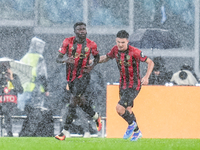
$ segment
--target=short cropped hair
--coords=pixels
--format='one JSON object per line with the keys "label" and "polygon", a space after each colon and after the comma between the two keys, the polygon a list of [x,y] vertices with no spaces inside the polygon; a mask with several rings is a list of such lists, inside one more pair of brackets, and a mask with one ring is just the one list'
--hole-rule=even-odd
{"label": "short cropped hair", "polygon": [[76,22],[74,25],[74,31],[76,27],[80,25],[85,25],[85,26],[87,25],[83,22]]}
{"label": "short cropped hair", "polygon": [[120,30],[117,34],[117,36],[116,34],[117,38],[127,38],[128,40],[129,36],[129,33],[128,32],[124,30]]}

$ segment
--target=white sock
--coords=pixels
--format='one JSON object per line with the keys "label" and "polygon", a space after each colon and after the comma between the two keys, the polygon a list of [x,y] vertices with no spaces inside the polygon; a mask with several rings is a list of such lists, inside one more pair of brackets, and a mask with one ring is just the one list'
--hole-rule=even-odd
{"label": "white sock", "polygon": [[65,136],[69,135],[69,131],[68,131],[64,129],[63,128],[62,132]]}
{"label": "white sock", "polygon": [[97,120],[99,116],[97,112],[96,112],[94,116],[92,118],[95,120]]}

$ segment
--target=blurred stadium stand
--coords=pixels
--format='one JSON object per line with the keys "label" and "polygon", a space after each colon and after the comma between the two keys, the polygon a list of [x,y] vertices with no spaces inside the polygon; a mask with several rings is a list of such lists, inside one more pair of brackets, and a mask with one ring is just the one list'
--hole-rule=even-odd
{"label": "blurred stadium stand", "polygon": [[168,30],[166,30],[158,28],[147,28],[145,29],[138,29],[131,35],[130,36],[129,40],[129,44],[138,48],[143,49],[152,49],[150,48],[156,49],[154,48],[161,49],[179,48],[181,47],[180,40],[177,39],[177,37],[175,37],[175,35]]}

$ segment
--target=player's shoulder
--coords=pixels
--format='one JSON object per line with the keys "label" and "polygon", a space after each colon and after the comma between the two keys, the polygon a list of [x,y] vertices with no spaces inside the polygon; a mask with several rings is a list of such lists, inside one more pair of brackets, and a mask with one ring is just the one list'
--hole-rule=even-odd
{"label": "player's shoulder", "polygon": [[134,54],[140,54],[142,51],[139,49],[130,45],[129,46],[129,50]]}
{"label": "player's shoulder", "polygon": [[88,38],[86,38],[86,42],[89,44],[96,44],[96,43]]}
{"label": "player's shoulder", "polygon": [[63,43],[70,43],[74,41],[75,37],[76,36],[71,36],[73,37],[68,37],[64,39]]}
{"label": "player's shoulder", "polygon": [[141,51],[141,50],[133,46],[129,45],[129,49],[133,51]]}
{"label": "player's shoulder", "polygon": [[86,42],[91,46],[97,47],[97,46],[96,42],[93,41],[88,38],[86,38]]}
{"label": "player's shoulder", "polygon": [[116,51],[114,50],[118,51],[118,48],[116,44],[115,46],[113,46],[111,50]]}

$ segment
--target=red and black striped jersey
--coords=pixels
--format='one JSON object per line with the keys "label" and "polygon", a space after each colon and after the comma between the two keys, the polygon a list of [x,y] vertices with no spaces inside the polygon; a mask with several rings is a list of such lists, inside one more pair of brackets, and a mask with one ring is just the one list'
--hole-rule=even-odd
{"label": "red and black striped jersey", "polygon": [[140,61],[144,62],[147,58],[147,56],[143,55],[142,51],[132,46],[128,45],[128,49],[124,51],[120,51],[117,46],[114,46],[108,54],[107,52],[107,57],[111,58],[111,59],[115,58],[117,63],[118,68],[120,72],[120,88],[126,89],[127,88],[134,88],[138,91],[141,87],[140,68]]}
{"label": "red and black striped jersey", "polygon": [[91,54],[94,56],[98,55],[99,53],[97,49],[97,44],[93,41],[87,38],[86,39],[83,43],[79,43],[75,40],[75,36],[67,38],[65,38],[65,39],[62,44],[62,45],[59,50],[60,53],[65,54],[69,57],[73,56],[75,59],[75,63],[73,64],[69,64],[67,63],[66,75],[67,81],[72,81],[76,78],[81,78],[83,74],[83,70],[85,66],[89,65],[90,55]]}

